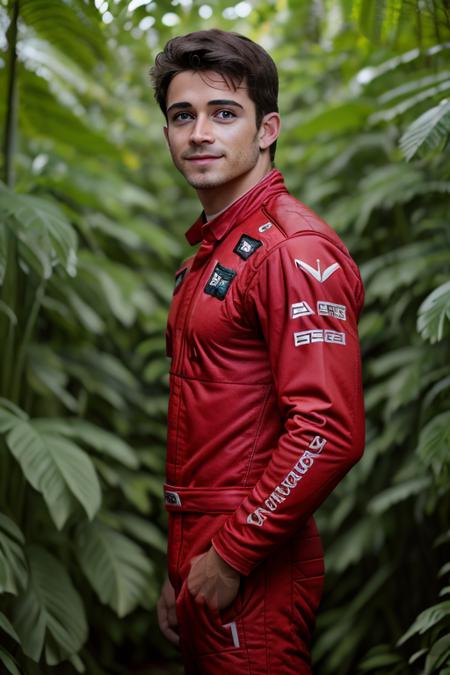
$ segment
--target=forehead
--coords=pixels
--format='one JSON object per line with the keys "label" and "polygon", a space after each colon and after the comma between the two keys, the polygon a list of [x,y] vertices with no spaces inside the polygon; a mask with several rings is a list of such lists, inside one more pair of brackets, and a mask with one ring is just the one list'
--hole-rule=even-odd
{"label": "forehead", "polygon": [[229,86],[221,74],[214,71],[191,71],[187,70],[177,74],[171,81],[167,93],[167,108],[174,103],[179,102],[188,102],[194,105],[198,105],[206,103],[211,100],[220,99],[232,99],[243,106],[252,105],[253,103],[249,97],[246,84],[243,82],[236,88]]}

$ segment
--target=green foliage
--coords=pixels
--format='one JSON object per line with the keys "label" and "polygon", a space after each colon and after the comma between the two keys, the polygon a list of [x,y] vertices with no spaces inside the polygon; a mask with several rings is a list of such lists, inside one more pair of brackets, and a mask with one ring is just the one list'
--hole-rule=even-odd
{"label": "green foliage", "polygon": [[[243,32],[268,46],[280,69],[283,128],[276,156],[291,191],[327,219],[338,231],[362,270],[367,300],[361,323],[367,418],[366,454],[317,514],[327,551],[327,589],[319,619],[313,659],[320,675],[352,675],[356,673],[450,675],[449,615],[450,357],[448,346],[450,311],[450,238],[448,226],[449,162],[449,16],[447,3],[416,0],[343,0],[264,2],[246,4],[212,0],[210,19],[199,17],[200,3],[143,3],[131,10],[129,1],[1,0],[0,19],[5,28],[19,7],[17,39],[10,25],[0,65],[0,82],[9,95],[0,99],[0,118],[6,125],[0,194],[0,512],[0,668],[10,673],[128,673],[147,664],[150,673],[158,672],[154,661],[172,663],[177,659],[155,630],[154,606],[165,567],[165,519],[162,498],[168,369],[163,335],[175,268],[188,251],[182,235],[199,208],[191,192],[172,168],[161,131],[163,120],[152,99],[146,72],[169,36],[215,25]],[[11,55],[17,47],[18,67],[14,70]]]}
{"label": "green foliage", "polygon": [[71,655],[77,653],[87,638],[87,623],[81,599],[64,567],[56,558],[40,547],[35,546],[29,548],[27,556],[30,568],[29,583],[25,592],[13,603],[13,621],[20,638],[25,654],[37,662],[44,651],[47,664],[52,665],[57,664]]}
{"label": "green foliage", "polygon": [[151,570],[150,562],[139,547],[120,533],[98,522],[80,525],[77,535],[76,548],[81,567],[102,602],[110,605],[116,612],[119,617],[123,617],[141,603],[148,607],[145,597],[148,576]]}
{"label": "green foliage", "polygon": [[450,320],[450,280],[433,290],[420,306],[418,314],[417,328],[424,339],[429,339],[432,344],[441,341],[448,330],[448,323]]}
{"label": "green foliage", "polygon": [[444,99],[436,106],[425,112],[408,127],[400,139],[400,146],[407,160],[410,160],[420,148],[426,151],[434,150],[443,141],[447,140],[450,129],[450,101]]}
{"label": "green foliage", "polygon": [[25,540],[23,534],[13,521],[0,512],[0,593],[10,593],[16,595],[26,587],[28,576],[27,566],[23,546],[24,548]]}

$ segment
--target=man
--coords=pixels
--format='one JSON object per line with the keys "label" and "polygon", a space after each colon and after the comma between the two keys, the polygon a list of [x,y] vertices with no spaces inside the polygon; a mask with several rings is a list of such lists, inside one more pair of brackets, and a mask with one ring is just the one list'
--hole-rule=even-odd
{"label": "man", "polygon": [[197,252],[177,272],[167,331],[168,353],[172,358],[168,426],[166,505],[169,512],[168,574],[158,605],[159,626],[168,639],[180,645],[187,674],[307,675],[310,671],[310,642],[323,585],[323,552],[312,514],[360,457],[365,439],[357,321],[363,300],[363,288],[356,266],[334,231],[305,206],[287,194],[281,174],[271,167],[281,123],[277,106],[278,80],[274,62],[260,46],[236,34],[211,29],[172,39],[157,58],[152,73],[156,97],[167,120],[165,134],[173,162],[197,193],[204,213],[186,233],[190,245],[200,244]]}

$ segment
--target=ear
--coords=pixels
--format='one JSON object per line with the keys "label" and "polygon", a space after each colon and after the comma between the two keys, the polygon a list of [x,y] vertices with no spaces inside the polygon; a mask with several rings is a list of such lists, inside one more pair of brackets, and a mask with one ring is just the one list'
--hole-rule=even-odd
{"label": "ear", "polygon": [[166,141],[169,142],[168,135],[168,127],[166,126],[162,128],[164,129],[163,130]]}
{"label": "ear", "polygon": [[270,147],[278,138],[281,128],[281,124],[280,115],[274,111],[265,115],[262,120],[258,134],[260,150],[264,150]]}

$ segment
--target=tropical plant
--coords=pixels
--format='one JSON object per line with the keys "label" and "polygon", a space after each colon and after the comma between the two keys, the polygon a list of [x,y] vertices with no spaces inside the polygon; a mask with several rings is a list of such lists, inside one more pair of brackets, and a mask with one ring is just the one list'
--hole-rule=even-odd
{"label": "tropical plant", "polygon": [[[1,9],[3,25],[9,20],[6,61],[0,76],[8,93],[1,112],[4,123],[3,183],[0,187],[0,332],[2,348],[0,419],[1,441],[0,465],[0,660],[7,672],[45,672],[57,663],[70,662],[75,670],[95,673],[114,662],[114,646],[137,631],[150,630],[148,611],[154,607],[165,548],[160,492],[162,479],[164,429],[161,419],[167,403],[166,364],[162,342],[165,308],[170,293],[172,257],[180,248],[169,232],[163,229],[157,202],[144,187],[130,180],[129,165],[136,166],[132,143],[128,144],[118,129],[111,136],[107,117],[115,114],[104,102],[118,99],[113,76],[96,83],[93,72],[120,65],[106,44],[102,16],[90,3],[21,0]],[[88,621],[104,628],[104,645],[95,645],[95,629],[88,630]],[[131,614],[136,617],[130,624],[111,619]],[[159,279],[154,279],[152,266],[159,266]],[[138,123],[125,131],[133,137]]]}

